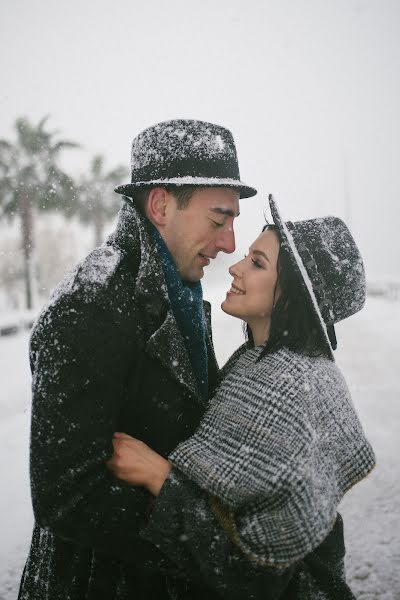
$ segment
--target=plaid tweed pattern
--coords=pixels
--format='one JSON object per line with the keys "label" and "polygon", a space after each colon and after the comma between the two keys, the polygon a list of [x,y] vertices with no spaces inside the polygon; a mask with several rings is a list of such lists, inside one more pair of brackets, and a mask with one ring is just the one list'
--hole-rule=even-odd
{"label": "plaid tweed pattern", "polygon": [[243,348],[229,361],[226,376],[212,400],[196,433],[177,447],[169,457],[175,466],[226,506],[233,518],[237,541],[244,552],[259,562],[283,567],[301,559],[321,543],[334,524],[338,504],[346,491],[370,472],[375,463],[374,453],[364,434],[342,374],[334,362],[324,357],[309,357],[282,349],[257,361],[261,348],[247,350]]}

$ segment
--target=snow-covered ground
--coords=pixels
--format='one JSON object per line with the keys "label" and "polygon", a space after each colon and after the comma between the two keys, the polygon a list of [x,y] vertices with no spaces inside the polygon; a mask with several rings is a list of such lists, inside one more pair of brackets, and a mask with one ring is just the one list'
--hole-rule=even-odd
{"label": "snow-covered ground", "polygon": [[[341,510],[345,520],[347,547],[347,575],[359,600],[400,600],[400,468],[398,462],[400,450],[400,303],[371,298],[362,312],[336,327],[339,344],[337,359],[348,381],[354,401],[368,436],[376,451],[378,462],[377,467],[366,480],[353,488],[344,499]],[[0,600],[15,600],[21,573],[29,545],[32,523],[32,514],[30,505],[28,464],[30,385],[28,358],[28,333],[24,330],[13,337],[0,338],[0,479],[1,483],[0,506]],[[243,339],[240,323],[221,313],[218,308],[223,294],[207,293],[214,305],[214,340],[218,357],[221,364]]]}

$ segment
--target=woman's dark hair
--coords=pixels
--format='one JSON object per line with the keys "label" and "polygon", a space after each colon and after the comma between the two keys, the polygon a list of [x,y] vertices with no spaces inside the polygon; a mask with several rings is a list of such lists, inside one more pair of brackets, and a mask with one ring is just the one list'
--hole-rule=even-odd
{"label": "woman's dark hair", "polygon": [[[274,352],[284,347],[295,352],[305,354],[309,356],[330,356],[321,332],[318,322],[299,276],[293,266],[286,248],[280,244],[277,266],[278,275],[275,290],[280,289],[280,295],[272,311],[269,337],[258,359],[262,358],[265,354]],[[273,230],[280,236],[275,225],[266,225],[264,229]],[[250,328],[247,327],[248,340],[253,346],[253,340]]]}

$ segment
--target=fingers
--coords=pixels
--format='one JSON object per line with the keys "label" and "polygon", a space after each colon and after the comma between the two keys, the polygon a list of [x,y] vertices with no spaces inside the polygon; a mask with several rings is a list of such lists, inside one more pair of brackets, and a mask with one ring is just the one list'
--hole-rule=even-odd
{"label": "fingers", "polygon": [[137,439],[123,432],[115,432],[113,437],[119,439]]}
{"label": "fingers", "polygon": [[135,446],[136,440],[132,438],[126,439],[128,438],[120,438],[114,436],[112,440],[112,444],[113,448],[114,456],[118,456],[120,457],[124,455],[129,451],[129,456],[135,450]]}
{"label": "fingers", "polygon": [[142,452],[146,450],[151,450],[146,443],[141,440],[124,433],[120,432],[115,432],[112,441],[114,449],[127,447],[134,451]]}

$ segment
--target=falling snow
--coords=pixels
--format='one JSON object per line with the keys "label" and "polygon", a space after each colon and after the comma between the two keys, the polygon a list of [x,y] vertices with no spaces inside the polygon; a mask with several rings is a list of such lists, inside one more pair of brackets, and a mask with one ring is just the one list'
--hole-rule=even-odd
{"label": "falling snow", "polygon": [[[349,385],[355,405],[367,435],[377,454],[377,465],[369,477],[347,493],[340,507],[344,519],[347,554],[346,566],[349,580],[358,600],[397,600],[400,596],[400,577],[396,568],[400,561],[400,510],[398,500],[400,496],[400,481],[398,461],[400,446],[398,434],[400,423],[398,362],[400,333],[399,304],[373,298],[367,300],[366,308],[357,315],[337,326],[339,348],[335,355]],[[27,555],[32,525],[32,513],[30,503],[28,462],[30,386],[27,346],[28,334],[24,332],[0,340],[0,363],[2,386],[0,409],[0,436],[1,442],[0,465],[0,478],[3,483],[0,504],[2,539],[0,546],[0,600],[15,600],[23,565]],[[215,307],[214,337],[218,357],[222,363],[242,338],[240,322],[232,323],[231,318],[220,314]],[[216,308],[221,295],[216,294],[213,303]]]}

